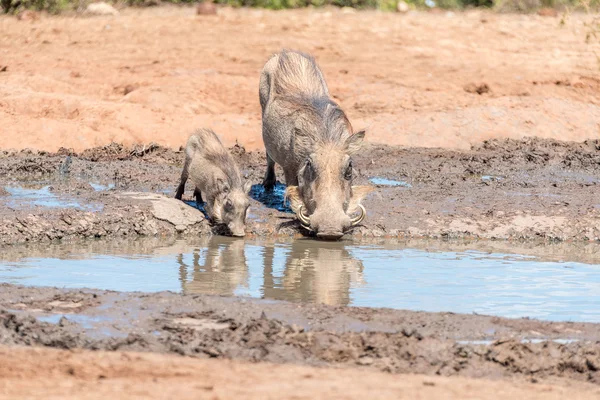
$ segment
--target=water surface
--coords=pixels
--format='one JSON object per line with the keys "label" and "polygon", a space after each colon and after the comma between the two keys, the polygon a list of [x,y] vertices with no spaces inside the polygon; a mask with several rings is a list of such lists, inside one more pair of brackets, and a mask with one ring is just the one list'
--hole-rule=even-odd
{"label": "water surface", "polygon": [[82,245],[16,246],[3,252],[0,258],[0,282],[29,285],[153,292],[167,290],[176,292],[242,296],[299,302],[315,302],[336,305],[366,306],[429,311],[447,311],[461,313],[476,313],[509,317],[528,317],[558,321],[600,321],[600,246],[593,244],[582,246],[564,245],[527,246],[520,248],[510,244],[489,242],[484,244],[429,242],[323,242],[307,239],[291,241],[237,239],[222,237],[209,237],[192,241],[174,240],[167,243],[159,239],[118,242],[91,241]]}
{"label": "water surface", "polygon": [[45,185],[40,187],[6,186],[3,188],[8,192],[9,196],[7,196],[2,199],[8,207],[15,208],[21,208],[29,206],[35,206],[51,208],[74,208],[89,211],[101,211],[102,205],[83,205],[76,201],[65,196],[59,196],[52,192],[51,185]]}

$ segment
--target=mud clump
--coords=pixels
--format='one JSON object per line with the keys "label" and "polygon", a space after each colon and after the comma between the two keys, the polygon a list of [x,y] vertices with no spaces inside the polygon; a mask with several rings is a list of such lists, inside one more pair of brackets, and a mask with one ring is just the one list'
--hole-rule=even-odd
{"label": "mud clump", "polygon": [[575,168],[590,169],[596,172],[600,170],[600,140],[589,140],[579,143],[564,142],[556,140],[541,140],[538,138],[526,138],[522,140],[502,139],[487,140],[476,146],[473,146],[472,151],[478,153],[491,153],[492,156],[498,157],[502,157],[504,162],[513,159],[520,158],[519,164],[523,164],[554,165]]}
{"label": "mud clump", "polygon": [[84,160],[93,162],[108,161],[124,161],[142,158],[145,160],[152,161],[175,163],[180,162],[177,152],[173,152],[172,150],[154,143],[150,143],[146,145],[136,145],[131,147],[127,147],[119,143],[112,143],[110,144],[85,150],[78,156]]}
{"label": "mud clump", "polygon": [[469,93],[472,93],[480,95],[484,94],[492,92],[491,91],[491,89],[488,84],[484,83],[479,84],[475,83],[470,83],[464,86],[464,90]]}
{"label": "mud clump", "polygon": [[126,84],[128,85],[119,86],[115,87],[114,90],[115,92],[125,96],[134,91],[138,89],[138,85],[130,84]]}
{"label": "mud clump", "polygon": [[111,143],[111,144],[99,147],[93,148],[83,151],[80,155],[82,159],[94,162],[101,161],[125,160],[131,157],[130,152],[121,144],[115,143]]}
{"label": "mud clump", "polygon": [[64,326],[42,323],[33,317],[29,316],[20,316],[0,309],[0,344],[22,345],[29,346],[43,346],[64,349],[81,348],[85,346],[85,342],[78,334],[74,334],[64,331]]}

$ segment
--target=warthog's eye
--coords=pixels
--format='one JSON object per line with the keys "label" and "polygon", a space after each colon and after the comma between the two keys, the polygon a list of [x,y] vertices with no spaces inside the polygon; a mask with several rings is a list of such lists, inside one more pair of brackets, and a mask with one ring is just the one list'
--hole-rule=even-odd
{"label": "warthog's eye", "polygon": [[225,203],[224,205],[224,209],[226,212],[230,212],[233,211],[233,205],[232,201],[228,199]]}
{"label": "warthog's eye", "polygon": [[353,173],[352,162],[350,162],[347,167],[344,174],[344,178],[347,180],[351,180],[352,178]]}

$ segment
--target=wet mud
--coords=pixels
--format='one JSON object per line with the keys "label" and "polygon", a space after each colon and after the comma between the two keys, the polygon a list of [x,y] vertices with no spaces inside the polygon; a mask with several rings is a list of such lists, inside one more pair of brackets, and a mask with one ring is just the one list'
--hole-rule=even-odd
{"label": "wet mud", "polygon": [[395,373],[415,373],[446,376],[482,377],[496,379],[516,376],[537,381],[556,378],[566,378],[598,384],[600,377],[600,325],[583,323],[554,323],[523,319],[511,320],[486,316],[445,313],[425,313],[379,309],[335,307],[319,305],[293,305],[288,303],[224,297],[180,295],[164,292],[152,294],[115,292],[91,290],[63,290],[52,288],[29,288],[11,285],[0,285],[0,344],[50,347],[62,349],[88,349],[171,353],[198,358],[221,358],[237,360],[331,366],[357,367]]}
{"label": "wet mud", "polygon": [[[355,183],[371,185],[376,189],[364,200],[368,217],[346,237],[459,238],[563,241],[599,241],[600,234],[600,140],[590,140],[580,143],[531,138],[517,141],[508,139],[486,141],[468,151],[396,147],[369,144],[355,159]],[[53,153],[26,150],[0,153],[0,243],[6,245],[15,243],[86,238],[189,235],[227,233],[221,227],[211,225],[200,208],[192,200],[192,192],[185,193],[187,202],[177,202],[173,197],[183,161],[183,153],[155,145],[127,148],[116,143],[78,153],[63,149]],[[278,185],[273,193],[265,193],[260,184],[266,166],[264,152],[247,150],[237,145],[231,149],[240,165],[244,176],[254,184],[247,228],[248,235],[302,237],[310,234],[301,228],[283,200],[284,185]]]}

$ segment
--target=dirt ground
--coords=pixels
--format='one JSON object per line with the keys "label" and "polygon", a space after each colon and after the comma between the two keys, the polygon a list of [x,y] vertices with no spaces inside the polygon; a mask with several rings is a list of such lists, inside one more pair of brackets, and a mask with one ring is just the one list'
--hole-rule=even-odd
{"label": "dirt ground", "polygon": [[199,127],[213,127],[231,146],[237,141],[249,150],[262,149],[258,81],[261,68],[270,55],[284,47],[306,51],[316,57],[323,70],[332,94],[347,112],[355,128],[369,127],[368,141],[393,145],[460,148],[464,150],[485,139],[535,137],[580,141],[600,137],[598,61],[593,52],[600,53],[598,43],[586,44],[585,16],[571,15],[563,26],[558,18],[529,15],[503,15],[477,11],[462,13],[414,13],[404,14],[373,12],[350,13],[335,9],[280,11],[219,9],[217,16],[196,16],[194,8],[161,7],[149,9],[125,9],[119,17],[43,17],[36,21],[20,21],[13,17],[0,17],[0,125],[3,133],[2,148],[32,148],[53,151],[63,147],[80,151],[115,141],[127,145],[153,142],[175,148],[183,145],[191,131]]}
{"label": "dirt ground", "polygon": [[[272,194],[264,194],[259,184],[266,168],[260,133],[258,75],[268,55],[286,46],[316,55],[334,97],[343,106],[356,128],[369,127],[368,143],[355,160],[355,182],[366,185],[373,177],[400,181],[399,187],[374,184],[376,190],[366,198],[367,219],[346,238],[411,240],[428,239],[418,246],[444,248],[444,239],[477,239],[490,249],[562,260],[571,256],[541,245],[546,242],[576,242],[574,257],[592,262],[600,257],[600,79],[597,61],[598,44],[585,44],[585,16],[571,15],[563,26],[558,18],[478,12],[389,14],[328,9],[275,12],[221,8],[217,16],[196,16],[192,8],[161,7],[123,11],[119,17],[48,17],[28,22],[0,15],[0,247],[2,259],[45,253],[48,241],[85,242],[95,250],[122,237],[166,242],[221,232],[196,207],[172,199],[184,158],[179,148],[197,127],[215,128],[233,152],[246,178],[254,183],[247,235],[284,238],[307,236],[283,203],[281,186]],[[600,324],[552,323],[527,319],[511,320],[487,316],[339,307],[168,293],[147,294],[0,285],[0,398],[98,398],[174,398],[329,398],[342,387],[347,397],[424,398],[599,398]]]}
{"label": "dirt ground", "polygon": [[497,400],[511,398],[526,400],[541,399],[593,399],[600,396],[600,389],[587,385],[536,384],[519,382],[506,383],[462,378],[451,379],[416,375],[395,375],[348,369],[325,369],[286,365],[254,364],[220,361],[193,360],[154,354],[69,351],[0,347],[0,398],[88,399],[123,398],[126,392],[130,398],[143,399],[237,399],[361,399],[366,398],[420,400],[454,399],[458,400],[481,399]]}

